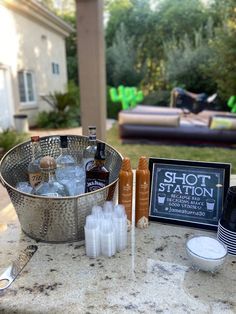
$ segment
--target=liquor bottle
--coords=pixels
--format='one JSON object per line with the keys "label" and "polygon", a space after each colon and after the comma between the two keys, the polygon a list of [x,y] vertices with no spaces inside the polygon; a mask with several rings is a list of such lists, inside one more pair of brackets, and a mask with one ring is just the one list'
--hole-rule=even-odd
{"label": "liquor bottle", "polygon": [[148,227],[148,220],[149,204],[149,200],[150,178],[150,172],[148,168],[148,165],[146,157],[142,156],[139,160],[138,166],[136,170],[136,205],[135,218],[135,222],[137,227],[142,229]]}
{"label": "liquor bottle", "polygon": [[60,136],[60,141],[61,153],[57,159],[56,160],[57,169],[56,170],[56,176],[58,181],[67,187],[68,190],[70,195],[75,195],[76,193],[76,163],[75,159],[71,156],[68,150],[68,140],[67,136]]}
{"label": "liquor bottle", "polygon": [[40,164],[40,160],[42,157],[42,153],[40,145],[40,137],[38,136],[33,136],[31,137],[32,153],[32,158],[29,164],[28,165],[28,175],[30,184],[33,188],[40,183],[42,179],[40,167],[39,162]]}
{"label": "liquor bottle", "polygon": [[97,148],[96,141],[96,127],[94,126],[89,126],[89,135],[88,139],[89,141],[88,146],[84,149],[83,154],[83,163],[85,171],[86,171],[93,166],[94,159],[96,152]]}
{"label": "liquor bottle", "polygon": [[127,217],[129,224],[132,222],[132,211],[133,181],[133,173],[131,167],[130,159],[126,157],[125,157],[122,162],[121,171],[120,169],[119,178],[119,182],[118,199],[118,203],[124,205]]}
{"label": "liquor bottle", "polygon": [[50,156],[46,156],[41,159],[40,163],[40,167],[42,175],[42,179],[41,183],[34,188],[34,194],[42,196],[51,197],[57,197],[68,196],[69,194],[68,190],[67,190],[66,186],[65,186],[57,181],[55,173],[56,167],[56,162],[54,158]]}
{"label": "liquor bottle", "polygon": [[105,161],[105,143],[97,143],[97,148],[94,160],[94,164],[90,169],[86,171],[86,177],[85,192],[91,192],[104,187],[109,184],[109,172],[104,165]]}

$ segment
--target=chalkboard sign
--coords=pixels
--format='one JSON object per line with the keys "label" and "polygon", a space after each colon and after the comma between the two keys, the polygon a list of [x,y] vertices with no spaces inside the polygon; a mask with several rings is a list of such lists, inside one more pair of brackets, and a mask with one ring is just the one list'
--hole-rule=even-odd
{"label": "chalkboard sign", "polygon": [[216,229],[222,213],[224,199],[229,186],[230,173],[231,165],[222,163],[210,163],[181,160],[175,160],[155,158],[149,158],[149,167],[151,174],[151,186],[149,219],[193,226],[211,229]]}

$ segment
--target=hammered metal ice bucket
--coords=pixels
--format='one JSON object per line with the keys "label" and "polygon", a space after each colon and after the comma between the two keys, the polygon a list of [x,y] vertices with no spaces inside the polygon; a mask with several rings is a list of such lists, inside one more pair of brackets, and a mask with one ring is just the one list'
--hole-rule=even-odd
{"label": "hammered metal ice bucket", "polygon": [[[29,236],[34,239],[46,242],[67,242],[80,241],[84,239],[84,226],[86,216],[90,214],[93,205],[101,205],[107,200],[113,200],[120,170],[122,161],[122,156],[113,148],[106,144],[106,161],[105,165],[110,172],[110,181],[109,185],[96,191],[76,196],[55,198],[49,198],[33,195],[19,191],[15,187],[18,181],[28,181],[27,172],[27,167],[32,158],[31,149],[31,142],[27,141],[14,147],[7,153],[3,157],[0,164],[0,178],[2,183],[6,188],[18,216],[23,231]],[[60,136],[55,136],[42,137],[40,141],[43,155],[49,155],[56,158],[60,155]],[[81,161],[82,151],[88,144],[88,138],[83,136],[78,136],[68,135],[68,147],[70,152],[77,161]]]}

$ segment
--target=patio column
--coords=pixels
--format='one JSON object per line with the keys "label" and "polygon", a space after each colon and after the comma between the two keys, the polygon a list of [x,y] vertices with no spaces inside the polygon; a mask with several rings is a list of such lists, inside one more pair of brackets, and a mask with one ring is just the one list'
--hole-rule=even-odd
{"label": "patio column", "polygon": [[82,131],[84,135],[87,135],[89,125],[96,125],[97,129],[97,138],[105,141],[106,137],[106,89],[105,66],[105,47],[103,21],[103,0],[76,0],[77,8],[77,40],[78,54],[79,74],[80,96],[80,100],[82,124]]}

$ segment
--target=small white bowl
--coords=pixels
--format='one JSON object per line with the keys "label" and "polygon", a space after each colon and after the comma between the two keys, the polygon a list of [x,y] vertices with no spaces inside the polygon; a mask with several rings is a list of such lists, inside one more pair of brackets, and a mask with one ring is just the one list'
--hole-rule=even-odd
{"label": "small white bowl", "polygon": [[223,265],[226,259],[227,253],[227,247],[215,237],[203,235],[196,235],[198,236],[193,236],[188,239],[186,243],[186,251],[192,265],[195,269],[213,273],[219,271]]}

